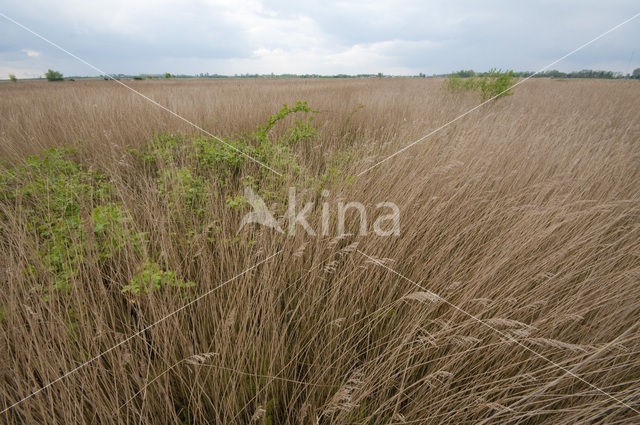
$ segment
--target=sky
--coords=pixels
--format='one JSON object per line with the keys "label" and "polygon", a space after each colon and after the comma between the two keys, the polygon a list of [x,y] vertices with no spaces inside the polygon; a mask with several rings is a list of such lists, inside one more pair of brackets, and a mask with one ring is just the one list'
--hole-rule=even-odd
{"label": "sky", "polygon": [[[488,70],[492,68],[536,71],[639,12],[640,4],[637,0],[579,1],[483,1],[301,0],[294,2],[279,0],[185,0],[181,1],[111,0],[0,1],[0,12],[6,15],[107,73],[154,74],[169,72],[173,74],[280,74],[287,73],[332,75],[336,74],[383,73],[389,75],[441,74],[461,69]],[[99,75],[96,71],[0,16],[0,78],[5,79],[10,72],[20,78],[41,76],[50,68],[69,76]],[[639,17],[551,68],[561,70],[602,69],[628,73],[640,66],[640,21]]]}

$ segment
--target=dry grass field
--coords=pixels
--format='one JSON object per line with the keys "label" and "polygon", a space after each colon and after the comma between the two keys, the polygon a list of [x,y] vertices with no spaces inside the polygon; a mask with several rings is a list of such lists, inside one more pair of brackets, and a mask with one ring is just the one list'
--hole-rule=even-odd
{"label": "dry grass field", "polygon": [[[125,81],[129,85],[283,173],[280,177],[215,141],[197,136],[197,131],[112,81],[0,83],[0,403],[2,424],[61,424],[517,424],[638,423],[640,418],[640,84],[636,81],[531,79],[515,89],[515,94],[492,102],[361,176],[363,170],[479,103],[477,95],[447,92],[439,79],[231,80]],[[287,196],[290,186],[297,187],[298,207],[313,201],[308,222],[318,223],[325,202],[331,211],[328,234],[309,235],[299,226],[294,236],[251,224],[237,231],[243,216],[251,210],[243,196],[245,186],[254,187],[286,229]],[[394,202],[400,210],[400,235],[359,234],[358,214],[348,214],[346,235],[337,234],[336,211],[339,202],[360,202],[367,208],[370,230],[379,202]],[[292,112],[267,129],[264,124],[286,104],[292,107],[300,100],[317,112]]]}

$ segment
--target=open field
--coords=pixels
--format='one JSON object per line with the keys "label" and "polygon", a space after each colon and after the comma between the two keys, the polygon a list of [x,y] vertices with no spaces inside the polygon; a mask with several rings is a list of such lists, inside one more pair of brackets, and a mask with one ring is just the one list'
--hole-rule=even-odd
{"label": "open field", "polygon": [[[0,415],[2,423],[187,424],[340,424],[467,423],[510,424],[639,423],[640,412],[640,84],[636,81],[534,79],[359,177],[355,175],[479,103],[474,94],[447,92],[439,79],[349,79],[341,80],[184,80],[124,82],[282,173],[278,176],[214,140],[193,136],[195,129],[111,81],[0,83],[0,314],[0,407],[4,409],[121,342],[117,347]],[[250,224],[238,231],[242,219],[251,209],[243,195],[245,186],[254,187],[285,228],[289,187],[297,187],[298,212],[306,202],[314,202],[308,219],[318,235],[310,236],[299,225],[295,236]],[[400,235],[380,236],[371,232],[380,202],[394,202],[400,210]],[[358,214],[348,214],[346,237],[338,235],[336,213],[338,202],[360,202],[368,209],[368,235],[359,234]],[[293,112],[265,128],[270,116],[301,99],[317,112]],[[331,212],[327,235],[318,230],[324,202]]]}

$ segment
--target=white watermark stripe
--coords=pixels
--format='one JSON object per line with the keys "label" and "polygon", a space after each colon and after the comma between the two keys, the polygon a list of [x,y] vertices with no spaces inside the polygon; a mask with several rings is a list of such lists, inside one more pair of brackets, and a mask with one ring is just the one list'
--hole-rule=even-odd
{"label": "white watermark stripe", "polygon": [[440,296],[425,288],[421,285],[398,272],[387,266],[385,264],[357,249],[356,251],[376,264],[388,270],[422,290],[427,292],[454,309],[476,321],[486,327],[490,329],[538,357],[544,360],[592,388],[605,395],[620,404],[628,408],[636,413],[640,414],[640,411],[621,400],[584,379],[570,370],[525,345],[510,335],[501,331],[493,326],[489,324]]}
{"label": "white watermark stripe", "polygon": [[0,15],[4,18],[27,31],[53,46],[86,65],[138,95],[160,108],[197,129],[201,132],[219,142],[265,168],[281,177],[282,174],[260,161],[252,157],[246,153],[232,145],[226,142],[219,137],[213,134],[168,108],[138,91],[95,66],[74,54],[29,28],[0,11]]}
{"label": "white watermark stripe", "polygon": [[638,13],[613,27],[584,44],[554,61],[527,77],[519,81],[505,90],[492,97],[442,125],[429,133],[423,136],[380,161],[361,172],[357,174],[358,177],[364,174],[383,163],[421,142],[457,121],[504,94],[510,90],[532,78],[536,75],[544,71],[554,65],[579,51],[638,17],[640,13]]}
{"label": "white watermark stripe", "polygon": [[123,340],[113,346],[81,364],[75,368],[69,371],[35,391],[2,410],[0,414],[1,415],[44,390],[73,374],[91,363],[143,333],[172,316],[185,309],[224,286],[283,252],[282,249],[224,282],[213,288],[177,309]]}

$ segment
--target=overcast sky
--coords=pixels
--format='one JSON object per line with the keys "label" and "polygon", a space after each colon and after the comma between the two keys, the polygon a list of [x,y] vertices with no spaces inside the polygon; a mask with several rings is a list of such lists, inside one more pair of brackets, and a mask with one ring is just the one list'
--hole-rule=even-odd
{"label": "overcast sky", "polygon": [[[398,75],[437,74],[460,69],[488,70],[494,68],[536,71],[640,11],[640,2],[612,0],[586,1],[433,1],[351,0],[337,1],[231,0],[195,0],[173,1],[119,0],[0,1],[0,11],[106,72],[131,74],[168,72],[176,74],[310,73],[325,74],[385,73]],[[41,76],[49,67],[68,75],[98,75],[95,71],[0,16],[0,79],[12,72],[19,77]],[[640,17],[553,67],[560,70],[603,69],[627,73],[640,65]]]}

